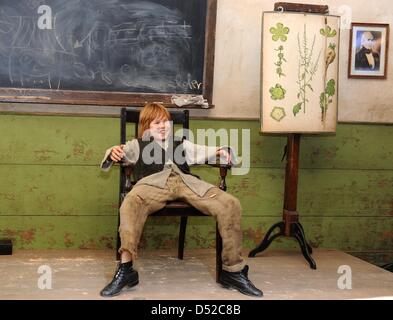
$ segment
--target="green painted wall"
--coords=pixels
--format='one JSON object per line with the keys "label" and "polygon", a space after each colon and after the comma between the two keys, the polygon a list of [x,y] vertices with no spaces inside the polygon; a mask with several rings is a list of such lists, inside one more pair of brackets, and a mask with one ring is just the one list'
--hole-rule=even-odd
{"label": "green painted wall", "polygon": [[[14,239],[15,248],[111,248],[115,246],[117,219],[118,167],[108,173],[101,172],[98,166],[106,148],[118,143],[119,137],[119,118],[45,116],[0,115],[0,236]],[[337,136],[307,136],[302,138],[298,207],[308,240],[316,247],[341,249],[377,263],[393,260],[393,125],[378,125],[338,124]],[[256,246],[270,226],[281,219],[285,164],[281,160],[286,137],[259,135],[259,121],[192,120],[191,126],[193,130],[200,128],[251,129],[251,169],[247,176],[229,176],[228,181],[229,191],[240,198],[243,208],[244,247],[249,248]],[[177,247],[178,218],[149,218],[141,243],[142,248],[147,249]],[[215,237],[213,218],[190,218],[186,247],[192,248],[213,246]],[[216,169],[197,167],[194,171],[208,181],[215,184],[218,180]],[[271,246],[278,248],[298,247],[291,239],[280,239]]]}

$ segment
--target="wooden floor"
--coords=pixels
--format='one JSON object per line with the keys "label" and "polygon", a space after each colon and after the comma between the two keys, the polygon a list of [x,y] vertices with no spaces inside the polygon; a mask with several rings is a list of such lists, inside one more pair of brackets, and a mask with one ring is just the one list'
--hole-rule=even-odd
{"label": "wooden floor", "polygon": [[[264,299],[393,299],[393,274],[378,267],[339,251],[319,249],[314,251],[313,256],[317,263],[318,270],[311,270],[299,251],[278,251],[268,250],[254,259],[247,259],[250,269],[249,277],[264,293]],[[99,292],[111,279],[116,267],[113,250],[18,250],[11,256],[0,256],[0,299],[101,299]],[[174,251],[140,252],[141,256],[135,265],[140,275],[140,284],[136,287],[126,290],[114,299],[252,299],[237,292],[223,288],[214,281],[215,254],[213,250],[186,250],[184,261],[177,259]],[[352,274],[352,289],[340,289],[338,285],[340,266],[350,266]],[[39,266],[49,266],[52,273],[52,289],[40,289],[38,285],[39,279],[44,274],[38,273]],[[44,267],[45,277],[49,268]]]}

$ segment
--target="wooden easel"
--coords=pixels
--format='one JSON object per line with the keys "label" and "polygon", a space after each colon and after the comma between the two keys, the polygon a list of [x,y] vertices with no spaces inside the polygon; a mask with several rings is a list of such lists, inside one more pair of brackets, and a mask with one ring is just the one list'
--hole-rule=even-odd
{"label": "wooden easel", "polygon": [[[303,255],[312,269],[316,269],[316,264],[311,256],[312,252],[311,246],[307,243],[304,230],[299,220],[299,214],[297,210],[298,173],[299,165],[300,134],[289,134],[287,139],[286,152],[287,159],[285,179],[284,205],[282,221],[275,224],[269,229],[261,243],[249,253],[249,257],[255,257],[256,254],[265,250],[277,238],[282,236],[295,238],[298,242],[301,248]],[[310,5],[280,2],[275,4],[275,11],[286,11],[312,13],[327,14],[329,10],[328,6]],[[278,232],[274,233],[272,232],[278,228]]]}
{"label": "wooden easel", "polygon": [[[277,238],[282,236],[293,237],[298,241],[304,256],[309,263],[312,269],[316,269],[316,264],[311,256],[312,250],[311,246],[307,243],[303,227],[299,221],[299,214],[297,211],[297,196],[298,178],[299,158],[300,138],[300,134],[289,134],[286,148],[287,152],[287,159],[285,179],[284,205],[283,216],[283,221],[275,224],[269,229],[260,245],[258,246],[249,253],[249,257],[255,257],[256,254],[263,251]],[[273,231],[278,228],[278,232],[273,234]]]}

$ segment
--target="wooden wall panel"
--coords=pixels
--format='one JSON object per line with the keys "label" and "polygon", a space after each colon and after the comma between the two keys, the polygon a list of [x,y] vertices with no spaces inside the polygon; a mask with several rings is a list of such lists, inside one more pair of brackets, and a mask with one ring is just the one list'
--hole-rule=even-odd
{"label": "wooden wall panel", "polygon": [[[10,237],[15,240],[15,248],[105,248],[114,246],[117,223],[117,213],[118,167],[105,174],[98,167],[106,148],[118,143],[119,133],[119,119],[111,118],[8,115],[0,115],[0,237]],[[391,257],[393,221],[393,145],[390,140],[393,135],[393,125],[369,125],[339,124],[336,136],[303,136],[301,146],[301,168],[299,174],[299,192],[298,207],[307,236],[312,244],[318,247],[341,249],[369,259]],[[244,247],[251,248],[259,241],[270,226],[281,219],[284,183],[284,164],[281,160],[286,137],[260,135],[258,121],[191,120],[191,129],[196,133],[197,129],[225,129],[250,130],[251,142],[250,172],[244,176],[229,176],[227,180],[230,193],[240,198],[243,208]],[[140,245],[147,249],[176,246],[178,225],[178,220],[174,218],[149,219]],[[187,248],[212,246],[214,240],[214,226],[212,218],[192,218],[187,233]],[[211,183],[218,182],[218,170],[214,168],[198,167],[193,171]],[[282,239],[272,246],[277,248],[296,247],[296,242]]]}

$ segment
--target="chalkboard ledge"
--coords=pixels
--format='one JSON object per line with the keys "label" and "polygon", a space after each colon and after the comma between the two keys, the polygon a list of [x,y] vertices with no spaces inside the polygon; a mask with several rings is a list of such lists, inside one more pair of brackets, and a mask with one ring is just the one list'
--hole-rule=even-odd
{"label": "chalkboard ledge", "polygon": [[[63,105],[51,104],[33,103],[35,104],[27,103],[6,103],[0,102],[0,115],[21,115],[44,116],[89,117],[119,117],[122,106],[98,106],[76,105]],[[213,104],[210,109],[202,109],[197,106],[177,107],[179,106],[171,105],[166,105],[167,108],[171,108],[173,110],[201,110],[198,114],[206,119],[210,119],[209,112],[203,110],[209,110],[215,107]],[[129,105],[126,107],[135,108],[142,108],[143,105],[132,106],[134,105]]]}
{"label": "chalkboard ledge", "polygon": [[[139,106],[144,105],[149,102],[159,102],[169,108],[179,108],[178,106],[172,103],[172,94],[127,93],[121,92],[87,91],[59,90],[33,89],[5,88],[0,88],[0,102],[21,103],[59,104],[70,105],[112,106]],[[208,99],[208,108],[202,108],[201,105],[193,104],[187,105],[181,108],[202,109],[210,109],[215,106],[210,103],[210,99]]]}

